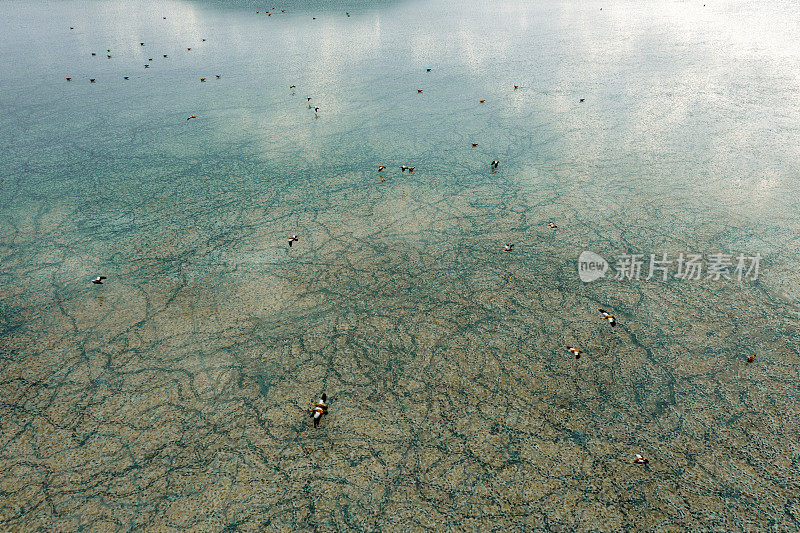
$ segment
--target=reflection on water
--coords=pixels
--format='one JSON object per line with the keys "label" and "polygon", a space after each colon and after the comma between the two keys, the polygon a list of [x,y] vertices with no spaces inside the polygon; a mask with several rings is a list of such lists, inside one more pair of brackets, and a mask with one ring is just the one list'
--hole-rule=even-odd
{"label": "reflection on water", "polygon": [[[623,527],[743,529],[797,528],[800,521],[797,468],[798,268],[798,48],[793,35],[800,17],[792,4],[617,3],[607,6],[572,2],[463,5],[446,1],[264,5],[248,2],[61,2],[38,5],[2,2],[0,112],[0,438],[0,521],[4,528],[194,528],[481,528],[618,529]],[[761,253],[761,276],[750,282],[578,280],[574,262],[583,249],[601,253]],[[330,397],[330,415],[314,431],[306,409],[322,390]],[[612,329],[597,315],[599,306],[612,310],[620,324]],[[647,466],[629,464],[635,452],[650,458]],[[577,362],[564,348],[569,345],[585,351]],[[88,282],[99,273],[109,277],[100,287]]]}

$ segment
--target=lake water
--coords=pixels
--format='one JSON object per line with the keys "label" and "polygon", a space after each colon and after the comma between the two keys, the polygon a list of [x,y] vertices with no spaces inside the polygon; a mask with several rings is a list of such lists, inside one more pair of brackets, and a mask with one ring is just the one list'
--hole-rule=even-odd
{"label": "lake water", "polygon": [[[0,448],[0,529],[317,530],[795,530],[800,528],[799,244],[800,112],[800,12],[794,2],[707,1],[371,2],[76,1],[26,2],[0,1]],[[584,249],[601,255],[612,265],[604,278],[581,282],[577,259]],[[701,279],[679,277],[679,255],[703,255]],[[322,391],[329,396],[329,414],[315,430],[307,410]],[[666,277],[649,277],[651,254],[673,261]],[[642,254],[641,277],[624,275],[627,254]],[[730,279],[707,275],[718,253]],[[760,272],[736,271],[740,255]],[[617,317],[616,328],[602,319],[600,307]],[[565,346],[584,351],[577,361]]]}

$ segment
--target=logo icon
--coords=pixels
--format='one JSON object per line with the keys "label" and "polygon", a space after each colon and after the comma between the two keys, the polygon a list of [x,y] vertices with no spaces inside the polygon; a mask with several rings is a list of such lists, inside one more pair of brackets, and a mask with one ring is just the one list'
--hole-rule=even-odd
{"label": "logo icon", "polygon": [[583,251],[578,258],[578,273],[581,280],[587,283],[594,281],[605,276],[609,266],[605,259],[601,256],[591,251]]}

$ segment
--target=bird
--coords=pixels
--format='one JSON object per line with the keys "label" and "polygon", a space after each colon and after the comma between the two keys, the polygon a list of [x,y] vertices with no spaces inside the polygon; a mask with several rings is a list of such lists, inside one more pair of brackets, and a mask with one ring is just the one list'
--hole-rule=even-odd
{"label": "bird", "polygon": [[472,144],[472,147],[476,147],[479,145],[477,144],[479,143],[475,142],[470,143]]}
{"label": "bird", "polygon": [[401,171],[402,172],[408,169],[410,167],[408,167],[404,165],[400,165],[399,167]]}
{"label": "bird", "polygon": [[504,251],[507,252],[511,252],[514,246],[513,242],[512,244],[506,244],[504,248]]}
{"label": "bird", "polygon": [[70,27],[70,30],[73,30],[74,28],[75,27]]}
{"label": "bird", "polygon": [[407,167],[409,172],[409,173],[413,173],[415,169],[415,167],[413,166],[409,167]]}
{"label": "bird", "polygon": [[566,349],[575,356],[575,360],[580,359],[582,352],[578,349],[573,347],[567,346]]}
{"label": "bird", "polygon": [[292,247],[292,245],[294,242],[298,242],[299,240],[297,235],[293,235],[287,239],[289,240],[288,241],[289,247]]}
{"label": "bird", "polygon": [[490,164],[490,165],[492,168],[493,169],[497,169],[499,165],[499,161],[497,160],[493,160]]}
{"label": "bird", "polygon": [[128,80],[129,78],[129,76],[123,76],[123,79]]}
{"label": "bird", "polygon": [[206,78],[202,77],[200,79],[201,82],[205,82]]}
{"label": "bird", "polygon": [[485,100],[481,99],[483,100],[479,100],[480,103],[485,103]]}
{"label": "bird", "polygon": [[144,67],[145,68],[149,68],[150,65],[149,64],[145,64]]}
{"label": "bird", "polygon": [[167,54],[163,54],[163,57],[166,58],[169,56]]}
{"label": "bird", "polygon": [[313,98],[309,97],[306,97],[308,102],[309,101]]}
{"label": "bird", "polygon": [[635,454],[635,455],[634,459],[630,462],[633,464],[648,464],[649,460],[643,457],[639,454]]}
{"label": "bird", "polygon": [[153,58],[148,58],[148,61],[153,61]]}
{"label": "bird", "polygon": [[382,170],[386,169],[386,167],[382,165],[379,165],[378,168],[378,172],[382,171]]}
{"label": "bird", "polygon": [[95,81],[95,78],[90,78],[90,83],[95,83],[96,79]]}
{"label": "bird", "polygon": [[518,85],[514,85],[514,90],[517,90],[519,86]]}
{"label": "bird", "polygon": [[220,79],[221,77],[222,76],[218,74],[216,75],[215,75],[217,79]]}
{"label": "bird", "polygon": [[431,68],[426,68],[426,72],[431,72]]}
{"label": "bird", "polygon": [[103,280],[105,280],[108,278],[105,276],[98,276],[90,281],[94,284],[103,284]]}
{"label": "bird", "polygon": [[166,17],[162,17],[163,20],[166,20]]}
{"label": "bird", "polygon": [[384,182],[386,181],[385,176],[384,178],[381,174],[380,179],[381,180],[379,181]]}
{"label": "bird", "polygon": [[290,85],[290,88],[294,88],[297,86],[293,85]]}
{"label": "bird", "polygon": [[754,361],[755,357],[755,355],[748,355],[747,358],[747,363],[752,363]]}
{"label": "bird", "polygon": [[194,115],[192,115],[188,117],[187,120],[187,121],[191,119],[194,119],[198,118]]}
{"label": "bird", "polygon": [[91,54],[92,56],[96,56],[96,53],[92,52]]}
{"label": "bird", "polygon": [[318,107],[313,107],[314,111],[317,112],[318,112],[320,108]]}
{"label": "bird", "polygon": [[66,80],[67,81],[71,81],[71,77],[67,77]]}
{"label": "bird", "polygon": [[420,94],[424,91],[421,89],[419,89],[417,90],[418,94]]}
{"label": "bird", "polygon": [[313,418],[314,428],[318,426],[322,416],[328,413],[327,397],[325,393],[323,393],[311,409],[311,417]]}
{"label": "bird", "polygon": [[145,43],[143,42],[138,43],[141,45],[139,46],[144,46]]}
{"label": "bird", "polygon": [[548,223],[548,227],[552,229],[556,229],[557,227],[556,223],[550,222]]}
{"label": "bird", "polygon": [[187,51],[190,51],[191,49],[191,47],[189,47],[188,46]]}
{"label": "bird", "polygon": [[599,309],[599,312],[602,314],[602,318],[608,321],[611,326],[614,327],[616,326],[616,320],[614,316],[607,312],[603,309]]}
{"label": "bird", "polygon": [[201,41],[204,42],[206,41],[206,38],[202,38]]}
{"label": "bird", "polygon": [[106,49],[108,50],[106,51],[110,53],[112,51],[110,49]]}
{"label": "bird", "polygon": [[585,100],[585,98],[580,98],[579,101],[581,103],[583,103]]}

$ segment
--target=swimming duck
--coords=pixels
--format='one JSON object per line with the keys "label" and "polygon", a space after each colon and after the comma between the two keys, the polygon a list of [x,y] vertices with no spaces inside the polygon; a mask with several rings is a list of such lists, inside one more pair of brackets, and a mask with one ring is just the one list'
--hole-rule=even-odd
{"label": "swimming duck", "polygon": [[105,276],[98,276],[90,281],[94,284],[103,284],[103,280],[105,280],[108,278]]}
{"label": "swimming duck", "polygon": [[385,166],[381,165],[379,165],[378,168],[378,172],[380,172],[386,168]]}
{"label": "swimming duck", "polygon": [[67,81],[71,81],[71,77],[67,77],[66,80]]}
{"label": "swimming duck", "polygon": [[289,240],[288,241],[289,247],[292,247],[292,245],[294,242],[298,242],[299,240],[297,235],[293,235],[287,239]]}
{"label": "swimming duck", "polygon": [[755,355],[748,355],[747,358],[747,363],[752,363],[754,361],[755,357]]}
{"label": "swimming duck", "polygon": [[124,81],[125,80],[127,80],[130,78],[127,76],[123,76]]}
{"label": "swimming duck", "polygon": [[477,142],[473,142],[471,143],[473,148],[478,146],[478,143]]}
{"label": "swimming duck", "polygon": [[580,98],[579,101],[581,103],[583,103],[585,100],[585,98]]}
{"label": "swimming duck", "polygon": [[548,222],[548,227],[552,229],[556,229],[557,227],[557,225],[555,223],[551,222],[549,224]]}
{"label": "swimming duck", "polygon": [[95,78],[90,78],[90,83],[95,83],[96,79],[95,81]]}
{"label": "swimming duck", "polygon": [[578,349],[573,347],[567,346],[566,349],[575,356],[575,359],[580,359],[582,352]]}
{"label": "swimming duck", "polygon": [[607,320],[612,327],[616,326],[616,320],[614,316],[602,309],[599,309],[599,311],[602,315],[603,319]]}
{"label": "swimming duck", "polygon": [[479,100],[479,102],[483,104],[484,102],[485,104],[485,100]]}
{"label": "swimming duck", "polygon": [[200,79],[201,82],[205,82],[206,80],[206,78],[202,77]]}
{"label": "swimming duck", "polygon": [[431,68],[426,68],[426,72],[431,72]]}
{"label": "swimming duck", "polygon": [[630,462],[633,464],[648,464],[649,462],[650,461],[639,454],[635,454],[635,455],[634,459]]}
{"label": "swimming duck", "polygon": [[491,168],[493,169],[497,169],[499,165],[499,161],[497,160],[493,160],[490,164]]}
{"label": "swimming duck", "polygon": [[424,91],[421,89],[419,89],[417,90],[418,94],[420,94]]}
{"label": "swimming duck", "polygon": [[313,418],[314,428],[318,426],[322,416],[328,414],[327,397],[324,392],[311,409],[311,417]]}
{"label": "swimming duck", "polygon": [[520,87],[518,85],[514,85],[514,90],[516,90]]}
{"label": "swimming duck", "polygon": [[218,74],[216,75],[215,75],[217,79],[220,79],[221,77],[222,76]]}
{"label": "swimming duck", "polygon": [[511,244],[506,244],[504,248],[505,253],[506,252],[509,252],[513,250],[514,245],[513,243]]}
{"label": "swimming duck", "polygon": [[191,119],[194,119],[198,118],[194,115],[192,115],[188,117],[187,120],[187,121]]}

